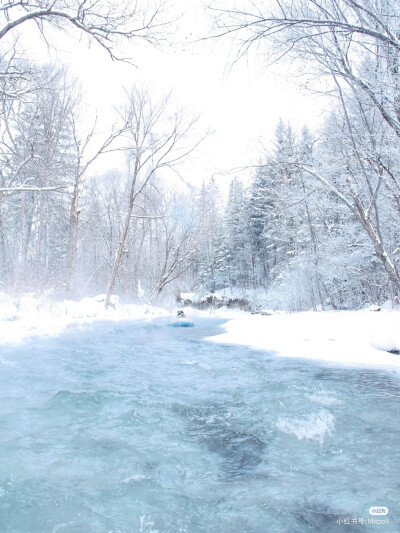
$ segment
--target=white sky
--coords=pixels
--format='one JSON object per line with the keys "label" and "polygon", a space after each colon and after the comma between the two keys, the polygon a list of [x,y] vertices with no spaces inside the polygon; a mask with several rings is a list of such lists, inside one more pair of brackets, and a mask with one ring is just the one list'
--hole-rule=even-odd
{"label": "white sky", "polygon": [[[209,31],[209,22],[200,8],[196,6],[198,0],[191,0],[185,15],[179,22],[181,29],[178,37],[187,43],[155,48],[138,41],[124,52],[132,57],[138,68],[118,62],[112,62],[106,52],[96,45],[88,49],[84,42],[67,39],[65,35],[59,34],[50,40],[59,50],[49,50],[30,34],[29,41],[29,54],[40,60],[45,57],[68,64],[71,72],[79,78],[83,88],[84,100],[97,109],[104,125],[113,120],[113,107],[123,100],[123,86],[128,87],[134,83],[143,84],[159,97],[172,89],[175,100],[182,106],[200,115],[200,124],[203,131],[209,130],[213,132],[201,145],[194,160],[179,172],[189,181],[193,180],[198,183],[214,175],[223,183],[227,178],[221,177],[221,173],[257,162],[261,138],[264,145],[268,145],[274,134],[275,127],[280,117],[291,122],[295,128],[301,129],[304,123],[315,125],[321,112],[314,98],[299,86],[295,80],[278,68],[264,68],[262,60],[242,60],[231,68],[227,62],[233,57],[229,41],[213,40],[189,44],[190,39]],[[101,167],[116,165],[110,160]]]}

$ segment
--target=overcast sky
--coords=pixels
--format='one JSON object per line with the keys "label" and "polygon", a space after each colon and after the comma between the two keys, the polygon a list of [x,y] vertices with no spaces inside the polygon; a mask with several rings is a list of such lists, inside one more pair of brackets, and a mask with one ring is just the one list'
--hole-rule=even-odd
{"label": "overcast sky", "polygon": [[71,72],[79,78],[83,88],[84,100],[97,109],[104,123],[112,120],[112,108],[123,100],[123,86],[128,87],[134,83],[144,84],[158,97],[172,89],[176,102],[200,116],[200,129],[212,132],[199,149],[197,158],[190,168],[183,168],[185,179],[200,182],[214,175],[218,176],[234,168],[248,165],[257,161],[261,143],[267,146],[273,137],[276,124],[280,117],[290,122],[299,130],[305,122],[311,126],[317,122],[320,112],[314,98],[302,88],[298,79],[290,76],[288,68],[265,68],[266,60],[252,56],[232,66],[231,61],[234,55],[231,41],[212,40],[192,43],[198,35],[208,35],[210,22],[197,0],[191,0],[189,8],[184,2],[186,12],[178,22],[180,29],[176,34],[181,43],[155,48],[138,41],[123,52],[132,57],[136,67],[118,62],[112,62],[106,52],[97,46],[87,47],[84,42],[71,41],[64,35],[55,36],[52,40],[58,49],[49,50],[35,38],[29,37],[29,52],[39,60],[45,57],[68,64]]}

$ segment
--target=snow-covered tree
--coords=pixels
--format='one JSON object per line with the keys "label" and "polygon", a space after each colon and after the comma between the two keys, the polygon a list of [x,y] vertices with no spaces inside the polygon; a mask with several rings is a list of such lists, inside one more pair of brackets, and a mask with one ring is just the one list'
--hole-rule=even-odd
{"label": "snow-covered tree", "polygon": [[217,183],[213,177],[207,182],[203,182],[202,186],[197,196],[196,208],[199,227],[197,241],[197,255],[194,267],[194,275],[197,280],[197,287],[202,291],[214,291],[226,285],[226,264],[224,257],[226,258],[224,229],[222,215],[222,202],[220,192]]}
{"label": "snow-covered tree", "polygon": [[252,274],[254,261],[247,215],[248,215],[248,202],[247,191],[241,181],[235,177],[230,184],[229,193],[224,217],[225,235],[225,255],[224,259],[226,267],[227,279],[227,283],[232,287],[238,286],[246,289],[252,285],[253,278]]}
{"label": "snow-covered tree", "polygon": [[[0,145],[2,193],[2,221],[4,226],[7,216],[14,220],[17,215],[20,239],[9,226],[13,250],[13,265],[19,266],[11,272],[8,268],[8,282],[21,287],[26,286],[28,277],[40,287],[51,277],[61,281],[65,265],[68,224],[68,188],[72,181],[73,166],[71,116],[75,101],[63,71],[50,67],[44,67],[34,71],[34,78],[38,88],[21,99],[15,100],[4,114],[3,133]],[[4,261],[10,266],[10,250],[3,249]]]}

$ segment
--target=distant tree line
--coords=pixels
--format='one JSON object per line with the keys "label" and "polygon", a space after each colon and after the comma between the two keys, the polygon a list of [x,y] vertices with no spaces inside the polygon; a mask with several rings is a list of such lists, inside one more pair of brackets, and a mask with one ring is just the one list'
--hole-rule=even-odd
{"label": "distant tree line", "polygon": [[[222,208],[210,200],[207,211],[214,214],[206,219],[202,252],[197,263],[197,286],[201,293],[229,288],[277,308],[296,310],[332,308],[336,309],[357,308],[373,302],[380,303],[399,296],[396,278],[392,278],[386,262],[393,262],[395,272],[398,267],[400,224],[397,195],[393,186],[397,182],[400,162],[395,143],[390,150],[391,131],[374,121],[381,134],[374,143],[375,154],[361,127],[362,118],[358,112],[350,115],[354,128],[360,127],[359,141],[368,150],[370,161],[363,160],[364,171],[368,165],[368,180],[360,169],[359,155],[349,141],[345,122],[338,109],[333,111],[316,140],[306,126],[297,137],[288,123],[278,122],[273,149],[259,161],[250,184],[245,186],[239,178],[232,179],[226,206]],[[215,182],[211,182],[202,194],[217,198]],[[376,235],[364,221],[368,216],[379,237],[379,254],[376,248]],[[395,179],[383,174],[376,163],[379,158]],[[354,206],[362,202],[363,213],[361,217]],[[383,136],[382,128],[386,130],[387,137]],[[364,213],[369,207],[371,214]]]}
{"label": "distant tree line", "polygon": [[222,220],[226,228],[225,237],[216,247],[215,262],[203,270],[211,279],[208,286],[233,284],[242,287],[264,287],[273,305],[294,309],[314,307],[356,308],[372,301],[379,302],[389,299],[397,302],[400,295],[399,255],[400,251],[400,178],[399,170],[400,110],[400,7],[398,2],[387,0],[316,0],[268,0],[255,3],[244,0],[229,8],[217,1],[212,4],[218,37],[230,36],[237,40],[239,57],[257,46],[257,54],[275,61],[288,58],[320,81],[325,79],[324,91],[330,99],[328,118],[315,138],[305,129],[298,139],[289,126],[282,123],[277,126],[275,144],[270,154],[262,157],[251,186],[245,190],[236,179],[232,184],[227,208]]}
{"label": "distant tree line", "polygon": [[[145,91],[135,88],[128,93],[114,124],[108,132],[96,132],[96,123],[89,127],[79,119],[83,106],[79,99],[76,84],[72,83],[63,69],[49,66],[32,67],[26,63],[25,67],[29,75],[29,88],[17,98],[1,100],[0,179],[0,289],[14,292],[52,289],[58,297],[75,297],[96,293],[107,293],[106,306],[114,291],[134,297],[140,296],[152,302],[169,284],[188,270],[193,258],[196,229],[193,202],[189,195],[179,192],[162,180],[162,174],[185,160],[198,143],[188,137],[194,122],[182,112],[175,110],[169,97],[155,103]],[[121,152],[121,169],[104,173],[92,172],[93,165],[111,150]]]}
{"label": "distant tree line", "polygon": [[[113,60],[118,59],[118,46],[121,40],[140,39],[155,44],[163,37],[166,26],[164,1],[151,3],[105,2],[32,0],[27,2],[11,1],[0,8],[0,289],[11,292],[52,290],[57,297],[76,297],[99,292],[106,293],[105,304],[109,304],[113,291],[153,301],[167,287],[189,269],[193,260],[195,228],[192,201],[163,183],[160,176],[185,160],[200,142],[189,140],[195,121],[173,106],[170,97],[156,102],[147,92],[136,87],[126,92],[126,98],[108,131],[99,131],[95,118],[90,126],[80,96],[80,89],[63,68],[32,63],[19,52],[18,35],[33,24],[49,45],[49,28],[86,38],[106,49]],[[121,169],[102,175],[92,170],[105,154],[115,151],[121,152]]]}
{"label": "distant tree line", "polygon": [[[389,299],[397,303],[400,296],[400,77],[399,4],[388,0],[319,0],[246,2],[231,9],[213,4],[219,36],[229,35],[239,38],[239,56],[258,44],[274,61],[285,55],[325,82],[324,90],[330,97],[326,120],[318,132],[296,131],[280,120],[272,146],[259,159],[250,184],[233,179],[225,202],[214,180],[206,180],[199,190],[171,186],[170,170],[188,158],[199,142],[193,139],[194,121],[175,109],[170,99],[155,101],[138,87],[128,91],[113,125],[105,132],[81,120],[84,109],[77,86],[61,67],[34,64],[19,56],[14,36],[29,23],[34,23],[46,39],[48,25],[61,31],[70,28],[103,46],[115,59],[119,39],[140,37],[154,43],[165,28],[160,4],[147,11],[122,2],[110,7],[109,2],[66,2],[34,0],[30,2],[9,2],[0,9],[0,291],[51,290],[60,298],[106,292],[106,306],[114,293],[153,302],[184,291],[213,292],[226,287],[244,293],[268,306],[293,310],[329,308],[355,308]],[[94,172],[95,165],[110,151],[120,151],[123,163],[116,171]]]}

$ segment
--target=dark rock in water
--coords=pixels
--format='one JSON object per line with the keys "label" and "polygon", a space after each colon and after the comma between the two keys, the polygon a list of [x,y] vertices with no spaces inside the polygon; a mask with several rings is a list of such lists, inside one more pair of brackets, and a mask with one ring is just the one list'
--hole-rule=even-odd
{"label": "dark rock in water", "polygon": [[226,477],[231,478],[251,475],[254,468],[262,462],[262,456],[265,446],[264,442],[256,436],[225,427],[226,428],[220,428],[211,435],[208,435],[201,439],[210,451],[217,453],[222,459],[222,469]]}
{"label": "dark rock in water", "polygon": [[234,478],[252,475],[254,470],[262,461],[266,443],[256,435],[237,428],[231,420],[229,412],[221,406],[215,405],[211,406],[191,407],[178,405],[173,408],[188,421],[188,433],[211,452],[217,454],[221,460],[221,469],[225,478]]}

